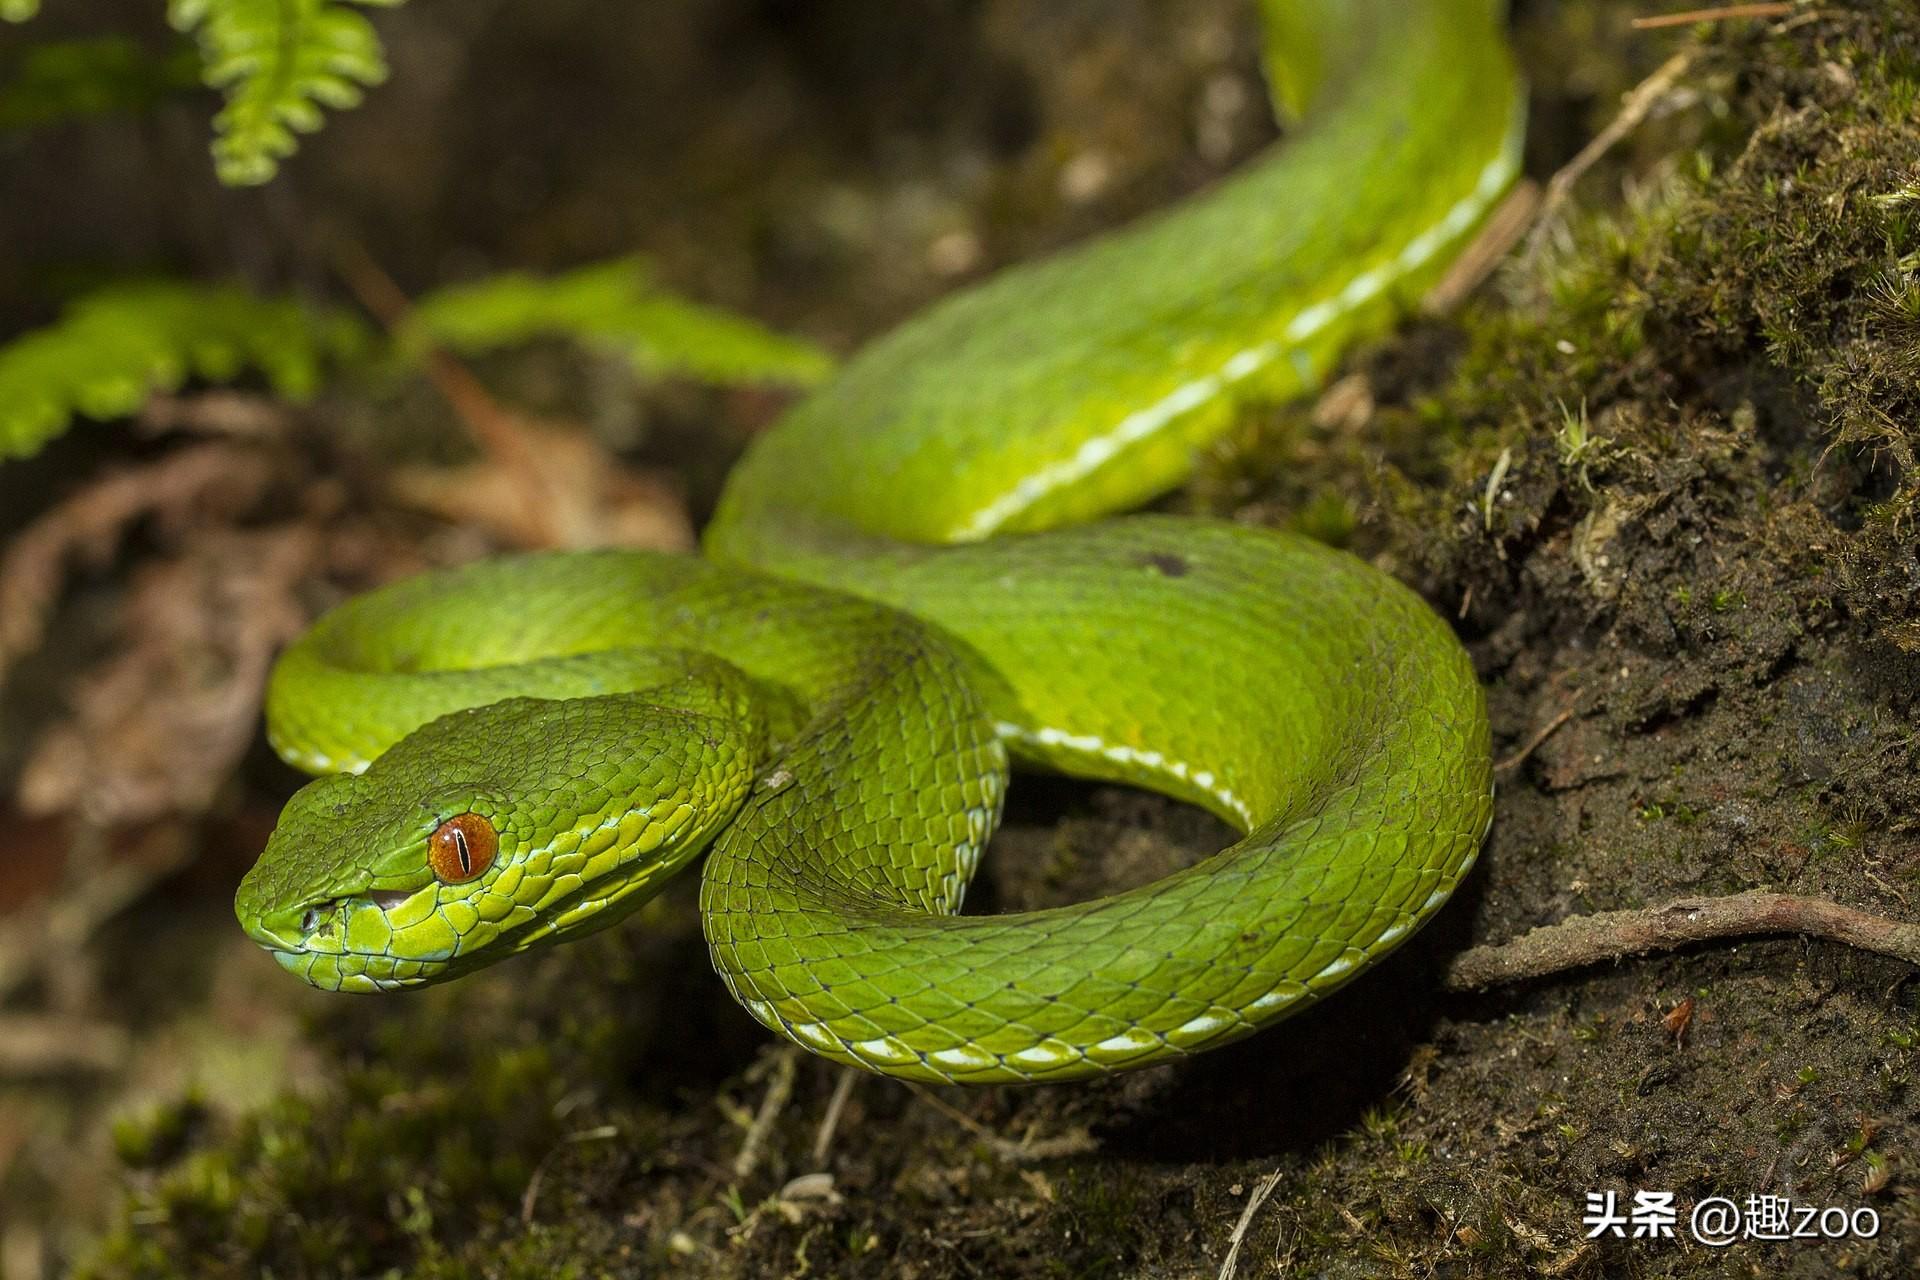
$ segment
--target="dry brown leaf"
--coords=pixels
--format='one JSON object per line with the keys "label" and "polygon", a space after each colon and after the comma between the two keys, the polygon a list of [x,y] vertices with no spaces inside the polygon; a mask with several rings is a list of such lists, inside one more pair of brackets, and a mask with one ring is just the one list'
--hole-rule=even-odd
{"label": "dry brown leaf", "polygon": [[179,529],[197,521],[226,518],[257,505],[272,480],[274,469],[268,455],[254,449],[224,443],[201,445],[171,453],[151,464],[110,471],[51,509],[13,539],[0,560],[0,681],[14,662],[41,643],[48,620],[74,562],[96,566],[107,561],[130,528],[143,519],[156,518],[169,529]]}
{"label": "dry brown leaf", "polygon": [[515,424],[524,447],[456,468],[398,468],[391,477],[391,492],[401,501],[457,524],[477,525],[509,544],[528,548],[622,546],[679,552],[694,547],[693,527],[683,496],[665,478],[629,469],[582,429],[526,426]]}
{"label": "dry brown leaf", "polygon": [[74,716],[45,735],[31,753],[19,783],[19,805],[28,813],[76,812],[102,827],[138,822],[168,813],[204,811],[254,738],[267,671],[274,656],[309,620],[296,595],[299,585],[318,570],[324,540],[314,528],[295,524],[259,531],[218,530],[191,538],[183,555],[139,570],[129,590],[123,626],[129,641],[117,655],[83,678],[74,696]]}

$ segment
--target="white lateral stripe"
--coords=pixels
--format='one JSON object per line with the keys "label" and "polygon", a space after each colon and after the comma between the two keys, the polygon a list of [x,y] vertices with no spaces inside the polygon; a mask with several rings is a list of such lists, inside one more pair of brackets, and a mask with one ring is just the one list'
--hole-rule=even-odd
{"label": "white lateral stripe", "polygon": [[1170,759],[1157,750],[1144,750],[1112,743],[1092,734],[1072,734],[1053,728],[1030,730],[1011,722],[1000,721],[994,726],[1001,739],[1025,742],[1035,746],[1059,748],[1088,755],[1094,755],[1119,763],[1161,771],[1204,790],[1233,811],[1249,829],[1255,824],[1249,807],[1232,791],[1221,785],[1211,770],[1194,770],[1184,762]]}
{"label": "white lateral stripe", "polygon": [[1211,1014],[1201,1014],[1168,1032],[1169,1039],[1186,1039],[1196,1037],[1209,1036],[1230,1025],[1228,1019]]}
{"label": "white lateral stripe", "polygon": [[1041,1067],[1057,1066],[1077,1058],[1078,1054],[1066,1047],[1048,1042],[1043,1042],[1006,1056],[1006,1062]]}
{"label": "white lateral stripe", "polygon": [[[1286,347],[1271,340],[1235,353],[1217,370],[1175,387],[1157,402],[1126,415],[1107,432],[1086,441],[1068,458],[1054,462],[1019,480],[1014,487],[974,513],[959,532],[962,539],[983,538],[1049,494],[1094,472],[1127,447],[1155,435],[1186,413],[1212,400],[1220,391],[1268,366]],[[1345,315],[1372,300],[1398,280],[1416,270],[1475,223],[1517,172],[1523,118],[1517,113],[1497,154],[1484,166],[1472,191],[1456,202],[1439,220],[1409,241],[1393,258],[1356,276],[1331,297],[1298,312],[1284,330],[1285,344],[1302,344]]]}
{"label": "white lateral stripe", "polygon": [[1158,1035],[1136,1027],[1101,1041],[1092,1046],[1091,1052],[1113,1054],[1142,1052],[1159,1046],[1162,1042]]}
{"label": "white lateral stripe", "polygon": [[[1150,437],[1182,415],[1212,400],[1227,380],[1223,372],[1206,375],[1177,387],[1153,404],[1129,414],[1107,433],[1085,441],[1074,454],[1022,478],[1013,488],[974,514],[965,525],[964,536],[983,537],[1048,493],[1092,473],[1127,446]],[[1261,359],[1245,366],[1248,374],[1267,361]],[[1234,360],[1253,355],[1256,348],[1235,356]]]}

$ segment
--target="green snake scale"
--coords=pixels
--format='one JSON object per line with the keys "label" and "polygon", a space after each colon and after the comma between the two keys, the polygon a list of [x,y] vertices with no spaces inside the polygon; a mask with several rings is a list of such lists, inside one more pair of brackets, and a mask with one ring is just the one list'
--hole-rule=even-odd
{"label": "green snake scale", "polygon": [[[1229,180],[1157,218],[960,292],[872,344],[754,444],[731,476],[699,558],[606,550],[506,558],[412,579],[345,602],[283,654],[268,689],[269,736],[284,758],[322,776],[296,793],[236,901],[240,922],[286,969],[319,987],[366,992],[430,982],[614,923],[704,851],[700,905],[715,967],[737,1000],[766,1026],[821,1055],[892,1075],[940,1081],[1062,1080],[1145,1065],[1231,1041],[1338,987],[1405,938],[1444,902],[1473,861],[1492,814],[1489,739],[1481,690],[1452,632],[1406,588],[1354,558],[1296,536],[1168,515],[1110,516],[1175,486],[1241,403],[1311,390],[1355,335],[1378,331],[1434,280],[1515,176],[1522,98],[1488,0],[1269,0],[1267,64],[1291,137]],[[1206,807],[1245,833],[1232,847],[1160,881],[1080,905],[997,917],[955,914],[1000,810],[1009,762],[1148,787]]]}

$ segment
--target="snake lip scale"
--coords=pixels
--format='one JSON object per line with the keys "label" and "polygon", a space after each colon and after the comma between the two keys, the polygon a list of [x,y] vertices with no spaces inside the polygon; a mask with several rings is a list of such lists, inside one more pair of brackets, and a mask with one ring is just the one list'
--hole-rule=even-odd
{"label": "snake lip scale", "polygon": [[[1519,85],[1490,0],[1264,0],[1268,71],[1290,137],[1216,187],[1142,223],[964,289],[878,339],[756,441],[731,474],[698,557],[608,550],[505,557],[410,579],[352,599],[319,619],[276,663],[267,693],[268,738],[284,759],[321,776],[297,792],[235,898],[239,922],[289,972],[326,990],[382,991],[434,982],[617,923],[698,859],[704,936],[721,982],[752,1018],[819,1055],[879,1073],[943,1083],[1062,1081],[1136,1068],[1221,1045],[1287,1016],[1359,975],[1437,912],[1472,866],[1493,814],[1484,696],[1458,638],[1409,588],[1353,557],[1301,537],[1204,519],[1121,514],[1178,485],[1245,402],[1309,392],[1355,338],[1382,331],[1443,269],[1516,174],[1523,123]],[[1209,809],[1241,833],[1229,849],[1153,883],[1070,906],[993,917],[957,914],[998,818],[1012,766],[1139,785]]]}

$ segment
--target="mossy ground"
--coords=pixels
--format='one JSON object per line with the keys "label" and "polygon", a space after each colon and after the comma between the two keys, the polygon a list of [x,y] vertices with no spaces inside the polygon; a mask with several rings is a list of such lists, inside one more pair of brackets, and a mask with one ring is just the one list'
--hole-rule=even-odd
{"label": "mossy ground", "polygon": [[[1239,1246],[1239,1276],[1911,1275],[1920,1249],[1913,1161],[1920,996],[1908,967],[1827,944],[1775,938],[1644,959],[1477,997],[1443,995],[1435,975],[1450,954],[1576,913],[1768,885],[1910,918],[1920,893],[1913,720],[1920,667],[1920,471],[1920,17],[1893,0],[1705,33],[1682,105],[1605,161],[1578,189],[1568,231],[1499,275],[1466,309],[1353,355],[1341,398],[1252,412],[1176,505],[1309,528],[1397,571],[1457,620],[1489,690],[1499,758],[1556,729],[1501,772],[1497,822],[1479,870],[1433,926],[1341,995],[1277,1030],[1187,1064],[1075,1088],[918,1091],[863,1078],[816,1155],[839,1069],[774,1049],[712,979],[686,887],[611,934],[416,996],[304,1002],[318,1085],[251,1109],[210,1094],[178,1096],[119,1125],[127,1201],[81,1268],[91,1276],[1214,1276],[1250,1197],[1278,1175]],[[1233,5],[1187,4],[1098,38],[1017,2],[941,17],[956,32],[1043,30],[1081,50],[1051,76],[987,59],[1000,87],[957,91],[959,119],[1012,176],[900,161],[911,177],[989,230],[937,253],[1014,257],[1166,197],[1261,138],[1192,67],[1215,60],[1246,82],[1253,47]],[[1075,899],[1210,850],[1219,833],[1190,810],[1115,790],[1041,782],[1020,787],[984,895],[1002,907]],[[1531,168],[1548,173],[1610,116],[1619,93],[1693,35],[1627,36],[1619,8],[1526,6],[1518,37],[1538,98]],[[1874,1207],[1879,1238],[1706,1249],[1686,1241],[1585,1241],[1584,1196],[1611,1189]],[[1062,213],[1070,139],[1111,158],[1113,191]],[[941,286],[918,260],[905,283],[838,315],[856,333]],[[750,1171],[734,1169],[754,1113],[790,1066],[794,1077]],[[1182,31],[1224,31],[1225,50],[1156,62],[1143,54]],[[198,899],[162,938],[188,950],[226,922]],[[1098,127],[1116,69],[1144,64],[1135,105]],[[1186,141],[1219,126],[1218,154],[1195,160]],[[872,219],[905,207],[856,190]]]}

